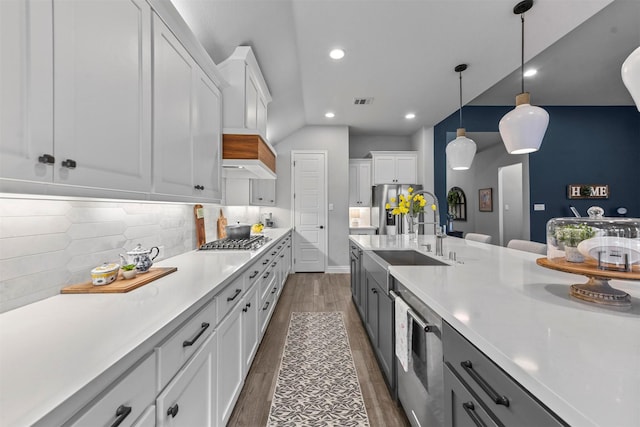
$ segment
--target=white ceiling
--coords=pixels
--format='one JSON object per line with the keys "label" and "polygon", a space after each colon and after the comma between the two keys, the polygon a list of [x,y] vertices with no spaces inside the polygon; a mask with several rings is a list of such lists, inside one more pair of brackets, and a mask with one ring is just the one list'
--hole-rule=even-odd
{"label": "white ceiling", "polygon": [[[433,126],[458,109],[458,76],[453,69],[458,63],[469,63],[469,68],[463,73],[463,104],[473,101],[478,105],[501,104],[511,105],[520,87],[517,75],[509,76],[520,64],[520,18],[511,11],[518,1],[504,0],[171,0],[216,63],[228,57],[238,45],[252,45],[273,99],[269,106],[268,137],[274,144],[304,125],[348,125],[352,134],[369,135],[410,135],[423,126]],[[534,104],[564,104],[632,105],[632,100],[620,83],[602,84],[611,73],[620,81],[619,63],[611,64],[640,44],[638,7],[630,14],[630,7],[640,4],[640,0],[615,0],[613,7],[623,3],[623,13],[609,13],[603,30],[595,17],[587,23],[596,28],[588,32],[589,46],[598,50],[591,55],[587,48],[551,47],[547,56],[541,55],[541,71],[529,87]],[[525,60],[535,57],[609,4],[613,0],[537,0],[526,16]],[[585,85],[595,74],[602,89],[589,98],[568,83]],[[327,54],[332,47],[342,47],[348,53],[342,61],[331,60]],[[374,97],[374,103],[366,106],[352,105],[355,97]],[[415,112],[417,117],[411,121],[403,119],[406,112]],[[328,110],[336,113],[334,120],[323,117]],[[568,36],[581,43],[583,35]],[[600,102],[592,101],[597,95],[606,97]],[[613,92],[617,95],[613,101],[605,96]],[[497,83],[490,93],[479,96]]]}

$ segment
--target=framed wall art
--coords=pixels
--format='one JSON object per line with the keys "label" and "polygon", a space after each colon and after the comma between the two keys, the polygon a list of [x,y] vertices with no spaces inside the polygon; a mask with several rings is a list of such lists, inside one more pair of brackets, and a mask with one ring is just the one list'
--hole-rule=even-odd
{"label": "framed wall art", "polygon": [[493,210],[492,192],[492,188],[486,188],[482,189],[479,189],[479,212],[492,212]]}

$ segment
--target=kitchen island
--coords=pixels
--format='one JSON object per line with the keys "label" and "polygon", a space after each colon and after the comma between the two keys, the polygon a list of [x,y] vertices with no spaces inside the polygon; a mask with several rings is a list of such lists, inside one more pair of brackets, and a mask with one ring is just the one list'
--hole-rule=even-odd
{"label": "kitchen island", "polygon": [[[275,298],[272,287],[282,290],[280,284],[274,284],[274,275],[284,282],[288,269],[278,270],[275,260],[287,260],[286,252],[290,250],[290,228],[264,230],[269,242],[255,250],[192,251],[153,264],[160,267],[177,267],[177,271],[130,292],[121,294],[62,294],[1,314],[0,321],[0,426],[61,425],[77,413],[96,405],[114,383],[122,383],[133,369],[152,366],[157,355],[157,369],[148,369],[151,379],[150,392],[152,396],[170,388],[164,371],[171,375],[175,372],[165,368],[171,360],[169,344],[178,335],[178,351],[194,349],[206,339],[206,334],[215,335],[220,344],[223,337],[218,328],[237,311],[242,316],[241,306],[247,296],[265,294],[267,298]],[[211,314],[211,328],[205,326],[197,335],[188,330],[184,338],[180,338],[181,328],[196,319]],[[242,355],[233,350],[244,346],[222,348],[223,353],[240,362]],[[273,312],[260,309],[256,316],[265,316]],[[241,387],[241,378],[236,376],[233,388]],[[99,423],[86,421],[80,425],[95,425]],[[269,310],[275,305],[276,300],[270,299]],[[235,369],[247,370],[239,362]],[[123,425],[129,425],[136,420],[127,419]],[[112,425],[112,419],[99,424]],[[254,271],[261,269],[267,272],[259,274]],[[239,332],[235,338],[238,343],[241,339]],[[223,383],[225,391],[232,387]],[[234,403],[232,395],[226,403]]]}
{"label": "kitchen island", "polygon": [[[389,266],[390,274],[430,307],[510,376],[565,422],[573,426],[629,427],[638,425],[640,418],[640,341],[640,290],[637,283],[622,281],[611,281],[612,286],[627,292],[632,296],[632,309],[624,311],[591,305],[569,297],[569,285],[586,281],[585,277],[549,270],[535,264],[540,255],[449,237],[444,239],[444,254],[456,253],[457,262],[446,261],[449,266]],[[418,241],[410,241],[408,236],[350,236],[351,242],[356,244],[364,251],[383,249],[414,249],[425,253],[427,243],[435,248],[435,236],[419,236]]]}

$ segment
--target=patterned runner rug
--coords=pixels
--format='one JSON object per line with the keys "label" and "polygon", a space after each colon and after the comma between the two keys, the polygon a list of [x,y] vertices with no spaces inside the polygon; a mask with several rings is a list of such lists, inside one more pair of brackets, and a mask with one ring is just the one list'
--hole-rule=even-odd
{"label": "patterned runner rug", "polygon": [[270,411],[268,426],[369,426],[368,419],[351,352],[341,312],[293,312],[291,317],[279,373]]}

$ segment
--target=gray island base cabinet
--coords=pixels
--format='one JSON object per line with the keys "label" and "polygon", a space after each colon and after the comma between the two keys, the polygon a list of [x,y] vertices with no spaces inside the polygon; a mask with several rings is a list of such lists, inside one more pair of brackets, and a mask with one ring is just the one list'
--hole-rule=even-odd
{"label": "gray island base cabinet", "polygon": [[445,426],[450,427],[496,425],[529,427],[550,426],[567,426],[559,419],[447,323],[443,321],[443,343],[445,391]]}

